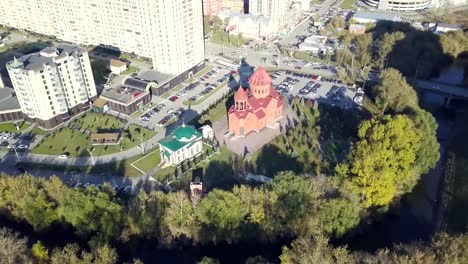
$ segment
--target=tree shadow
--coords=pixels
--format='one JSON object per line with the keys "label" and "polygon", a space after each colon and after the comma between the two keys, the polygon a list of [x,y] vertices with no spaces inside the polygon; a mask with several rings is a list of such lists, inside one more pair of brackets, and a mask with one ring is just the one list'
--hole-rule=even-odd
{"label": "tree shadow", "polygon": [[256,173],[262,175],[273,177],[277,173],[281,171],[287,171],[289,170],[298,173],[302,172],[302,167],[300,163],[290,154],[285,153],[276,146],[272,144],[268,144],[260,150],[257,158],[254,165]]}
{"label": "tree shadow", "polygon": [[223,189],[227,190],[231,189],[235,185],[241,183],[241,179],[234,173],[231,162],[213,160],[209,164],[204,173],[204,182],[207,189],[208,190],[215,188]]}

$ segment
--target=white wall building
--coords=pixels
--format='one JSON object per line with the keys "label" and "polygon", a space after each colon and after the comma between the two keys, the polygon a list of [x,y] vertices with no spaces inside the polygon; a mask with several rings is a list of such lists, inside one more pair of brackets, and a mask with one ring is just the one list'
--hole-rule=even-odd
{"label": "white wall building", "polygon": [[179,164],[184,161],[191,159],[201,153],[203,149],[202,134],[198,131],[192,126],[182,125],[174,130],[170,135],[162,139],[158,142],[161,156],[161,161],[167,163],[164,165],[175,165]]}
{"label": "white wall building", "polygon": [[377,8],[380,10],[405,11],[411,11],[422,10],[428,8],[437,8],[450,7],[464,5],[468,4],[468,0],[363,0],[363,2],[367,3],[369,6]]}
{"label": "white wall building", "polygon": [[22,112],[25,114],[26,119],[37,122],[40,126],[46,129],[51,129],[56,127],[77,114],[85,110],[89,109],[92,99],[96,98],[97,94],[87,51],[76,46],[64,45],[58,45],[58,46],[46,48],[39,52],[26,55],[20,58],[16,58],[12,61],[6,64],[7,69],[21,107]]}
{"label": "white wall building", "polygon": [[263,15],[263,16],[271,18],[275,27],[275,30],[284,29],[287,25],[287,21],[286,14],[288,7],[290,1],[284,0],[249,0],[249,14],[257,16]]}
{"label": "white wall building", "polygon": [[275,28],[272,22],[272,18],[261,16],[256,16],[249,14],[244,14],[240,13],[235,10],[225,10],[217,14],[219,18],[224,21],[228,17],[229,21],[227,29],[231,29],[229,34],[240,35],[244,38],[256,39],[263,38],[267,38],[276,33]]}
{"label": "white wall building", "polygon": [[114,0],[110,1],[90,0],[0,0],[0,24],[20,29],[24,29],[42,34],[55,36],[63,40],[88,45],[103,45],[117,48],[125,52],[132,52],[152,59],[155,70],[165,73],[177,75],[186,72],[204,61],[203,17],[202,10],[202,1],[198,0]]}

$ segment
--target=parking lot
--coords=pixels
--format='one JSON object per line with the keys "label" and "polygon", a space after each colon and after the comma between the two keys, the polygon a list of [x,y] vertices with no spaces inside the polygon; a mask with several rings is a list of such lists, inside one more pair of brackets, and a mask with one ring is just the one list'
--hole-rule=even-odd
{"label": "parking lot", "polygon": [[187,106],[183,103],[189,101],[194,104],[203,99],[204,97],[209,96],[209,98],[205,98],[205,100],[215,101],[220,96],[209,95],[212,91],[227,81],[229,77],[230,70],[219,66],[212,69],[204,75],[194,79],[189,83],[182,83],[183,87],[177,92],[173,91],[171,95],[166,99],[155,96],[153,98],[153,106],[145,110],[143,114],[139,117],[139,121],[145,125],[155,124],[159,127],[166,127],[175,121],[178,117],[186,112]]}
{"label": "parking lot", "polygon": [[295,73],[288,71],[278,71],[272,74],[273,84],[276,90],[285,96],[287,95],[313,99],[319,103],[324,103],[345,108],[345,109],[362,105],[362,100],[364,93],[359,88],[350,86],[334,78],[323,78],[318,75]]}
{"label": "parking lot", "polygon": [[0,133],[0,149],[6,149],[9,151],[14,151],[16,150],[18,152],[27,150],[31,144],[34,139],[34,137],[32,136],[19,133],[1,132]]}

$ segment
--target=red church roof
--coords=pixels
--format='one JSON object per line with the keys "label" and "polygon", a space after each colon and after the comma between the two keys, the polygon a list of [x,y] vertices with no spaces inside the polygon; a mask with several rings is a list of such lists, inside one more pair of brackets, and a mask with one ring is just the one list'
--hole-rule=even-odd
{"label": "red church roof", "polygon": [[254,86],[260,86],[267,85],[271,84],[272,80],[270,76],[265,70],[264,68],[260,66],[255,71],[251,76],[249,79],[249,83],[251,87]]}
{"label": "red church roof", "polygon": [[248,99],[248,95],[245,90],[241,87],[240,86],[234,96],[235,101],[246,101]]}

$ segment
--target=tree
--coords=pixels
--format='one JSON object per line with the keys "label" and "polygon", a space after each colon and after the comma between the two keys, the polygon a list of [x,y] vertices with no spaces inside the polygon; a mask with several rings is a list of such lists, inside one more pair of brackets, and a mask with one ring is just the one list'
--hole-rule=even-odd
{"label": "tree", "polygon": [[238,230],[248,212],[241,200],[231,192],[215,189],[214,189],[200,202],[196,212],[199,220],[205,227],[203,231],[202,231],[207,238],[213,241],[225,240],[229,242],[239,237],[240,235]]}
{"label": "tree", "polygon": [[318,220],[316,216],[321,200],[320,198],[323,193],[316,182],[306,177],[297,176],[289,171],[279,173],[275,178],[270,187],[269,202],[267,206],[267,216],[268,222],[261,228],[271,228],[276,234],[289,237],[300,235],[309,235],[318,231]]}
{"label": "tree", "polygon": [[440,151],[439,153],[440,146],[437,140],[436,132],[437,128],[437,124],[435,119],[432,114],[422,109],[419,109],[411,116],[416,128],[417,128],[420,135],[421,135],[420,146],[416,154],[416,158],[415,165],[420,173],[426,173],[435,166],[440,157]]}
{"label": "tree", "polygon": [[99,190],[97,188],[91,187],[92,188],[80,189],[70,189],[66,194],[63,202],[58,209],[59,215],[66,221],[71,224],[76,228],[79,235],[86,236],[95,233],[95,238],[98,241],[107,241],[120,233],[122,214],[122,206],[113,201],[110,195]]}
{"label": "tree", "polygon": [[199,262],[196,263],[199,264],[220,264],[220,261],[214,258],[206,257],[207,256],[203,257]]}
{"label": "tree", "polygon": [[324,229],[328,234],[337,236],[341,236],[345,234],[348,230],[354,227],[359,223],[360,219],[359,212],[360,212],[360,208],[358,204],[354,203],[347,199],[339,198],[334,198],[330,199],[326,199],[323,203],[319,212],[319,218],[322,225]]}
{"label": "tree", "polygon": [[368,67],[372,59],[372,56],[371,49],[373,41],[372,36],[370,33],[366,33],[368,34],[357,35],[353,40],[354,45],[355,43],[355,54],[356,62],[360,68]]}
{"label": "tree", "polygon": [[337,166],[337,173],[349,179],[354,188],[354,192],[359,196],[365,208],[388,205],[394,197],[401,194],[409,188],[413,186],[415,181],[419,178],[419,174],[414,173],[413,167],[419,147],[420,135],[416,133],[412,120],[405,116],[399,115],[392,117],[387,115],[380,118],[375,118],[361,123],[358,134],[359,140],[355,146],[353,146],[348,157],[348,161]]}
{"label": "tree", "polygon": [[396,43],[401,40],[406,36],[403,32],[396,31],[398,32],[390,33],[385,33],[377,42],[377,53],[379,65],[380,70],[384,69],[388,55],[393,50]]}
{"label": "tree", "polygon": [[47,247],[46,249],[40,240],[33,245],[31,250],[33,255],[39,263],[46,263],[46,262],[49,258],[49,253]]}
{"label": "tree", "polygon": [[380,109],[382,114],[384,114],[388,108],[396,113],[400,113],[409,108],[414,109],[419,108],[417,95],[413,88],[408,84],[403,76],[396,70],[392,68],[390,68],[381,72],[379,79],[379,83],[373,87],[375,95],[375,100],[377,105]]}
{"label": "tree", "polygon": [[29,251],[27,247],[27,238],[20,238],[18,233],[14,233],[12,230],[4,228],[0,228],[0,262],[3,264],[31,263],[33,263],[29,255]]}
{"label": "tree", "polygon": [[160,192],[150,192],[149,194],[141,190],[138,195],[130,200],[127,207],[126,233],[137,235],[147,238],[151,238],[160,236],[160,232],[163,219],[162,220],[166,208],[169,204],[164,193]]}
{"label": "tree", "polygon": [[50,260],[50,264],[62,264],[66,263],[75,264],[113,264],[117,262],[118,257],[116,251],[112,248],[107,245],[101,245],[94,248],[92,252],[80,251],[78,244],[68,244],[62,249],[57,249],[53,250]]}
{"label": "tree", "polygon": [[165,227],[169,232],[170,237],[172,240],[176,238],[184,236],[193,239],[197,239],[198,233],[198,229],[199,225],[196,221],[194,209],[192,203],[185,192],[179,191],[179,192],[167,194],[167,201],[168,205],[166,209],[164,214],[163,221]]}
{"label": "tree", "polygon": [[336,248],[329,245],[326,237],[320,235],[309,239],[307,238],[298,238],[288,247],[284,246],[280,258],[282,264],[308,264],[312,263],[329,264],[340,264],[357,263],[352,254],[345,248],[340,247]]}
{"label": "tree", "polygon": [[440,43],[442,47],[444,53],[450,55],[453,59],[457,59],[458,55],[465,51],[468,51],[468,32],[464,32],[461,30],[455,30],[457,31],[452,31],[447,33],[440,36]]}

